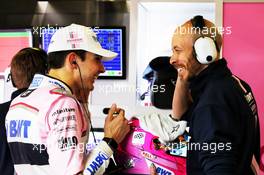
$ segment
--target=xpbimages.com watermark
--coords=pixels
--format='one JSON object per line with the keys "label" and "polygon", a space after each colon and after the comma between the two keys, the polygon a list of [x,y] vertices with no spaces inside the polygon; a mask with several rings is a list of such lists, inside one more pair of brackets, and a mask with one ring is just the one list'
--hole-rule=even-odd
{"label": "xpbimages.com watermark", "polygon": [[[60,26],[57,24],[54,25],[48,24],[45,26],[34,26],[32,27],[32,31],[33,35],[37,35],[41,37],[42,36],[45,34],[49,34],[52,35],[58,30],[64,28],[63,26]],[[100,27],[86,27],[93,30],[93,32],[97,34],[99,31]],[[76,31],[80,29],[78,28],[76,28]]]}
{"label": "xpbimages.com watermark", "polygon": [[[140,92],[140,88],[135,86],[136,85],[120,85],[119,83],[115,83],[111,85],[99,85],[98,88],[97,88],[100,94],[108,95],[114,93],[131,93]],[[166,93],[166,86],[167,85],[163,84],[156,85],[155,84],[150,87],[149,87],[148,91],[150,92],[157,93]]]}
{"label": "xpbimages.com watermark", "polygon": [[79,143],[77,137],[75,136],[71,137],[65,137],[58,139],[56,144],[33,144],[32,150],[35,151],[39,152],[41,155],[41,153],[45,153],[47,150],[47,148],[54,150],[59,150],[62,152],[70,150],[76,150],[79,154],[83,154],[83,153],[87,154],[93,150],[96,146],[97,144],[101,142],[101,140],[99,139],[95,140],[98,142],[96,143]]}
{"label": "xpbimages.com watermark", "polygon": [[209,143],[205,142],[201,143],[189,142],[179,142],[175,143],[169,143],[165,145],[169,148],[170,154],[179,156],[183,156],[186,157],[187,155],[187,151],[202,151],[207,152],[211,154],[215,154],[218,152],[227,151],[231,151],[232,149],[232,143],[230,142],[224,143],[218,142],[220,143],[213,143],[215,142]]}
{"label": "xpbimages.com watermark", "polygon": [[232,28],[231,26],[223,27],[203,27],[202,29],[198,27],[193,27],[189,28],[180,26],[181,27],[178,27],[174,34],[195,34],[202,35],[206,36],[209,35],[213,38],[216,37],[218,31],[220,33],[218,34],[224,35],[222,34],[228,35],[232,34]]}
{"label": "xpbimages.com watermark", "polygon": [[[225,143],[205,143],[207,142],[201,143],[196,143],[178,142],[176,143],[168,143],[165,145],[168,149],[172,155],[182,156],[186,156],[187,152],[187,150],[192,151],[203,151],[208,152],[212,154],[216,154],[217,152],[226,151],[231,151],[232,149],[232,143],[229,142]],[[49,148],[54,148],[55,145],[55,147],[63,152],[72,149],[76,150],[80,154],[89,152],[95,148],[97,144],[101,142],[101,140],[97,138],[97,143],[78,143],[78,140],[76,136],[72,136],[74,137],[64,137],[57,140],[57,144],[51,144],[50,143]],[[37,152],[42,153],[47,151],[47,146],[49,145],[41,144],[33,144],[32,150]]]}
{"label": "xpbimages.com watermark", "polygon": [[33,35],[36,35],[41,36],[46,33],[49,34],[53,34],[58,30],[64,27],[60,26],[57,25],[59,24],[52,25],[48,24],[47,26],[34,26],[32,27]]}

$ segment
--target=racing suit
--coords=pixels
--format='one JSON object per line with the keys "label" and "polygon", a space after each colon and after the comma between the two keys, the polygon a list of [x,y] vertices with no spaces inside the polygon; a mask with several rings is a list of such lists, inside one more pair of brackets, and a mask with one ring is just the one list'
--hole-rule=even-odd
{"label": "racing suit", "polygon": [[90,116],[88,112],[85,112],[84,106],[81,105],[73,95],[70,88],[66,84],[59,80],[44,75],[36,74],[28,90],[23,93],[12,101],[9,111],[6,118],[6,124],[7,138],[11,153],[15,166],[15,171],[20,175],[62,175],[85,174],[102,174],[109,163],[109,158],[114,154],[112,150],[105,141],[100,142],[89,154],[85,149],[89,134],[90,126],[88,121]]}

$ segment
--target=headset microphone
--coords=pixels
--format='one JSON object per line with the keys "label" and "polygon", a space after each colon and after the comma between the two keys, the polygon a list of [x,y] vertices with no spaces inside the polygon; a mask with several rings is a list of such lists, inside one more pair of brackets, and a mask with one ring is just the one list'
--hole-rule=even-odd
{"label": "headset microphone", "polygon": [[[72,64],[75,64],[76,65],[78,69],[81,82],[82,89],[84,97],[83,95],[82,99],[83,98],[82,100],[85,100],[86,96],[87,98],[88,96],[86,93],[86,91],[84,87],[84,84],[80,68],[75,59],[74,61],[73,59]],[[88,119],[90,124],[92,135],[93,135],[94,143],[97,144],[97,142],[94,132],[94,130],[91,119],[89,115],[89,113],[86,107],[84,107],[84,110],[87,116],[89,116]]]}

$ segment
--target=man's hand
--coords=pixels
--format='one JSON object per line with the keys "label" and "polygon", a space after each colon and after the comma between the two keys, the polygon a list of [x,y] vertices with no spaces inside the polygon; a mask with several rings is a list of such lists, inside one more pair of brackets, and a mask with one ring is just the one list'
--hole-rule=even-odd
{"label": "man's hand", "polygon": [[[130,126],[128,124],[128,120],[124,117],[125,113],[123,109],[117,108],[116,104],[113,104],[110,109],[108,115],[105,120],[104,131],[104,137],[113,138],[118,144],[122,141],[129,131],[130,130]],[[115,113],[119,113],[116,116],[115,115],[114,117]]]}
{"label": "man's hand", "polygon": [[173,114],[173,118],[180,120],[182,115],[186,112],[188,108],[190,103],[191,103],[189,89],[189,83],[187,80],[188,74],[186,70],[182,68],[183,69],[178,70],[178,75],[175,88],[173,99],[172,108]]}
{"label": "man's hand", "polygon": [[150,175],[157,175],[156,170],[156,168],[154,164],[152,163],[150,167]]}
{"label": "man's hand", "polygon": [[181,81],[182,82],[187,82],[189,77],[189,72],[184,68],[179,68],[178,70],[177,68],[178,75],[177,80]]}

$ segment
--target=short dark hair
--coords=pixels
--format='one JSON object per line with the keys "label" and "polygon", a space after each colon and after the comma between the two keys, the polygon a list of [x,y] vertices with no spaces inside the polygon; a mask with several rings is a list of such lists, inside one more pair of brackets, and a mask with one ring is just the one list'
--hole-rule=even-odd
{"label": "short dark hair", "polygon": [[87,51],[81,50],[69,50],[67,51],[60,51],[52,52],[48,54],[48,69],[57,69],[63,67],[63,64],[64,66],[66,56],[70,53],[73,52],[78,55],[81,59],[83,62],[85,59],[85,55]]}
{"label": "short dark hair", "polygon": [[37,48],[32,48],[28,47],[28,48],[21,49],[12,59],[11,64],[11,78],[14,85],[16,87],[19,89],[24,88],[28,88],[33,78],[36,73],[45,74],[47,71],[47,54],[44,50]]}

